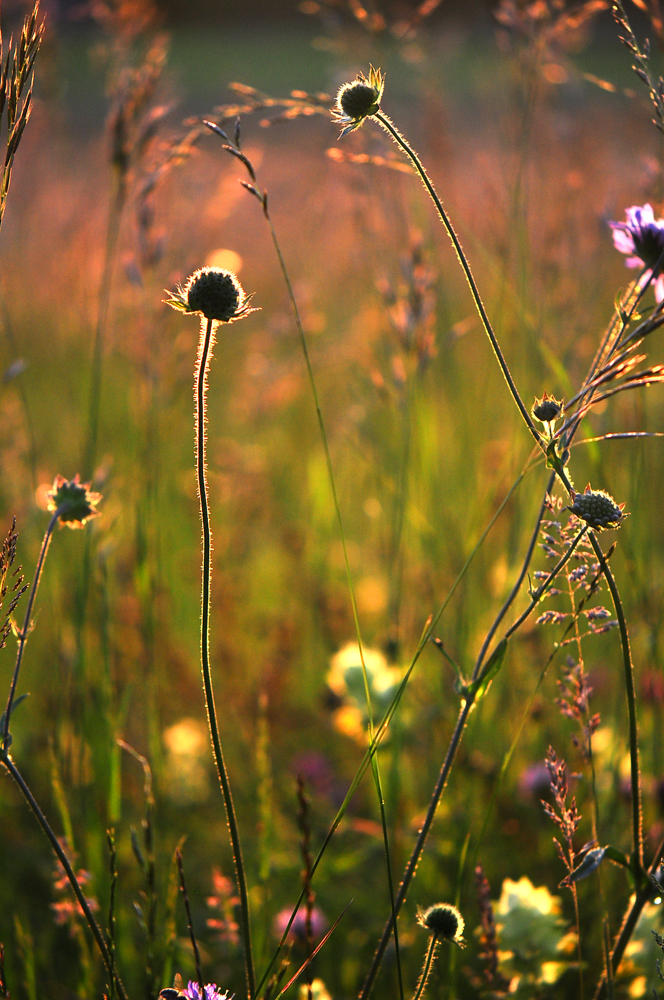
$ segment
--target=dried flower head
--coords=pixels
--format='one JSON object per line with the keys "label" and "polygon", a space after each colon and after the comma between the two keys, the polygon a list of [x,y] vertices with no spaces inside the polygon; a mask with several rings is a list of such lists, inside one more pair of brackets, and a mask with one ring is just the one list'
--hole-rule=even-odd
{"label": "dried flower head", "polygon": [[465,947],[465,941],[463,937],[465,922],[459,911],[454,905],[446,903],[440,903],[418,912],[418,923],[432,934],[435,938],[440,940],[444,939],[461,947]]}
{"label": "dried flower head", "polygon": [[212,267],[204,267],[194,272],[187,280],[184,286],[178,286],[175,292],[166,292],[170,297],[164,301],[172,307],[184,313],[197,313],[210,320],[229,324],[257,310],[249,307],[251,296],[247,296],[236,275],[232,272],[224,269]]}
{"label": "dried flower head", "polygon": [[640,268],[645,266],[648,270],[646,277],[655,278],[654,285],[655,296],[658,302],[664,300],[664,274],[662,274],[662,258],[664,254],[664,219],[655,220],[651,204],[641,206],[633,206],[626,209],[626,223],[609,222],[613,232],[614,247],[622,253],[630,255],[626,261],[627,268]]}
{"label": "dried flower head", "polygon": [[557,401],[553,396],[549,396],[546,391],[541,399],[536,399],[531,411],[533,417],[545,423],[549,423],[559,418],[563,411],[563,405],[562,401]]}
{"label": "dried flower head", "polygon": [[365,118],[372,116],[379,110],[384,88],[384,78],[380,70],[371,66],[368,80],[364,74],[359,73],[355,81],[343,85],[338,92],[335,110],[333,112],[334,119],[342,125],[341,137],[361,126]]}
{"label": "dried flower head", "polygon": [[62,476],[57,474],[52,488],[47,494],[49,501],[47,509],[53,513],[60,511],[59,516],[60,523],[74,529],[83,527],[87,522],[101,513],[95,508],[101,499],[101,494],[89,491],[90,483],[81,484],[78,473],[70,482]]}
{"label": "dried flower head", "polygon": [[593,491],[589,483],[583,493],[573,493],[573,504],[567,508],[580,519],[585,521],[589,526],[599,530],[618,527],[626,515],[624,511],[625,503],[617,504],[609,494],[602,490]]}

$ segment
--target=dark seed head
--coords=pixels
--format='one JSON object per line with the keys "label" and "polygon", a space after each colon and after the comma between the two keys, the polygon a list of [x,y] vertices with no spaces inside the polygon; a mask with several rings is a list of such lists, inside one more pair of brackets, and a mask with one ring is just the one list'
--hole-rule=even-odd
{"label": "dark seed head", "polygon": [[372,114],[377,108],[378,92],[376,88],[361,79],[352,83],[343,85],[338,96],[338,105],[342,112],[351,119],[360,119]]}
{"label": "dark seed head", "polygon": [[202,268],[190,277],[184,287],[188,307],[190,312],[199,312],[208,319],[227,322],[236,317],[243,303],[244,293],[238,279],[232,272],[216,268]]}
{"label": "dark seed head", "polygon": [[462,916],[454,905],[446,903],[439,903],[419,913],[418,922],[434,936],[439,939],[444,939],[463,946],[463,934],[465,923]]}
{"label": "dark seed head", "polygon": [[541,400],[536,399],[532,411],[532,415],[537,419],[543,422],[550,422],[555,420],[561,416],[563,407],[561,401],[557,401],[554,397],[548,396],[546,392]]}

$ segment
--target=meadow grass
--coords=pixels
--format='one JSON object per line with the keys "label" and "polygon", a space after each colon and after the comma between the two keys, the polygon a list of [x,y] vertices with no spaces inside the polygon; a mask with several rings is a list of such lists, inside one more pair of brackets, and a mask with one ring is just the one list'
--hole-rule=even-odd
{"label": "meadow grass", "polygon": [[[320,998],[373,995],[489,996],[510,988],[521,996],[646,995],[657,984],[656,891],[645,875],[662,840],[661,470],[659,438],[604,435],[660,431],[662,406],[656,383],[608,398],[568,426],[569,474],[555,452],[543,455],[510,397],[437,214],[389,140],[371,121],[339,143],[331,119],[317,113],[261,129],[279,106],[243,116],[241,150],[257,176],[253,199],[237,181],[253,179],[198,121],[179,129],[177,112],[165,112],[169,84],[157,76],[133,128],[122,203],[107,211],[113,171],[104,139],[69,131],[59,92],[41,91],[18,154],[0,245],[3,293],[12,334],[3,341],[4,369],[23,358],[28,365],[3,386],[2,508],[18,518],[18,557],[35,593],[48,496],[56,472],[92,474],[103,515],[79,532],[55,532],[35,603],[19,633],[20,675],[5,767],[31,788],[84,900],[101,932],[106,973],[39,830],[8,774],[2,787],[1,897],[13,903],[0,917],[3,990],[15,997],[156,996],[176,975],[245,996],[243,946],[250,919],[258,995],[275,998],[301,968],[289,991]],[[571,58],[557,51],[568,81],[553,83],[524,41],[499,54],[486,34],[463,39],[465,78],[444,89],[435,56],[453,45],[448,36],[424,31],[410,47],[387,45],[385,108],[420,156],[458,233],[529,422],[532,397],[572,398],[588,375],[620,292],[612,337],[646,322],[642,384],[658,381],[658,318],[645,280],[632,291],[606,221],[660,196],[660,144],[645,97],[605,93],[576,72],[588,62],[625,86],[625,67],[590,49]],[[213,567],[209,671],[214,680],[219,738],[235,805],[247,892],[239,911],[230,848],[215,783],[196,668],[200,635],[200,547],[192,447],[191,376],[196,356],[196,325],[162,306],[163,292],[203,265],[238,268],[261,311],[218,331],[208,397],[207,456]],[[566,520],[565,506],[542,508],[556,471],[582,491],[588,480],[626,503],[626,524],[573,552],[541,537],[540,521]],[[568,844],[570,865],[587,858],[588,872],[571,893],[540,798],[548,798],[547,747],[567,762],[581,819]],[[416,909],[454,902],[465,919],[466,951],[417,927]],[[590,627],[568,572],[586,565],[594,602],[607,607],[618,628]],[[350,31],[328,92],[377,57]],[[214,113],[204,94],[196,111],[235,136],[220,93]],[[585,703],[563,669],[569,653],[594,691]],[[285,284],[262,211],[263,184],[293,298]],[[140,70],[152,28],[119,57]],[[252,76],[249,56],[244,81],[286,96],[282,79]],[[475,866],[480,861],[491,891],[476,895]],[[231,93],[229,103],[262,101],[246,91]],[[313,89],[311,79],[291,79],[292,88]],[[398,944],[390,930],[400,909]],[[544,602],[544,587],[563,591]]]}

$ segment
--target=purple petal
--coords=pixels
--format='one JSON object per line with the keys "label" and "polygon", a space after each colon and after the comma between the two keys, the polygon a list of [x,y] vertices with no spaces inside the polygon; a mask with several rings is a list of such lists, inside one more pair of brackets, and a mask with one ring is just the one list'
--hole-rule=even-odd
{"label": "purple petal", "polygon": [[635,250],[634,240],[630,231],[623,228],[623,224],[615,223],[610,223],[613,229],[612,235],[615,248],[622,253],[633,253]]}
{"label": "purple petal", "polygon": [[633,206],[625,210],[629,226],[640,228],[655,222],[652,206],[649,203],[643,206]]}

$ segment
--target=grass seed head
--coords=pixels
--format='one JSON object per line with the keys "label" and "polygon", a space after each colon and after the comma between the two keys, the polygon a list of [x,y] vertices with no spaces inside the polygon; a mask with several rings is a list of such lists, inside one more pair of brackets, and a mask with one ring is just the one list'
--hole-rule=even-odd
{"label": "grass seed head", "polygon": [[232,272],[224,269],[212,267],[204,267],[194,272],[187,280],[183,287],[179,286],[175,292],[168,292],[169,299],[165,300],[170,306],[184,313],[197,313],[210,320],[229,324],[256,310],[249,307],[251,296],[247,296],[236,275]]}

